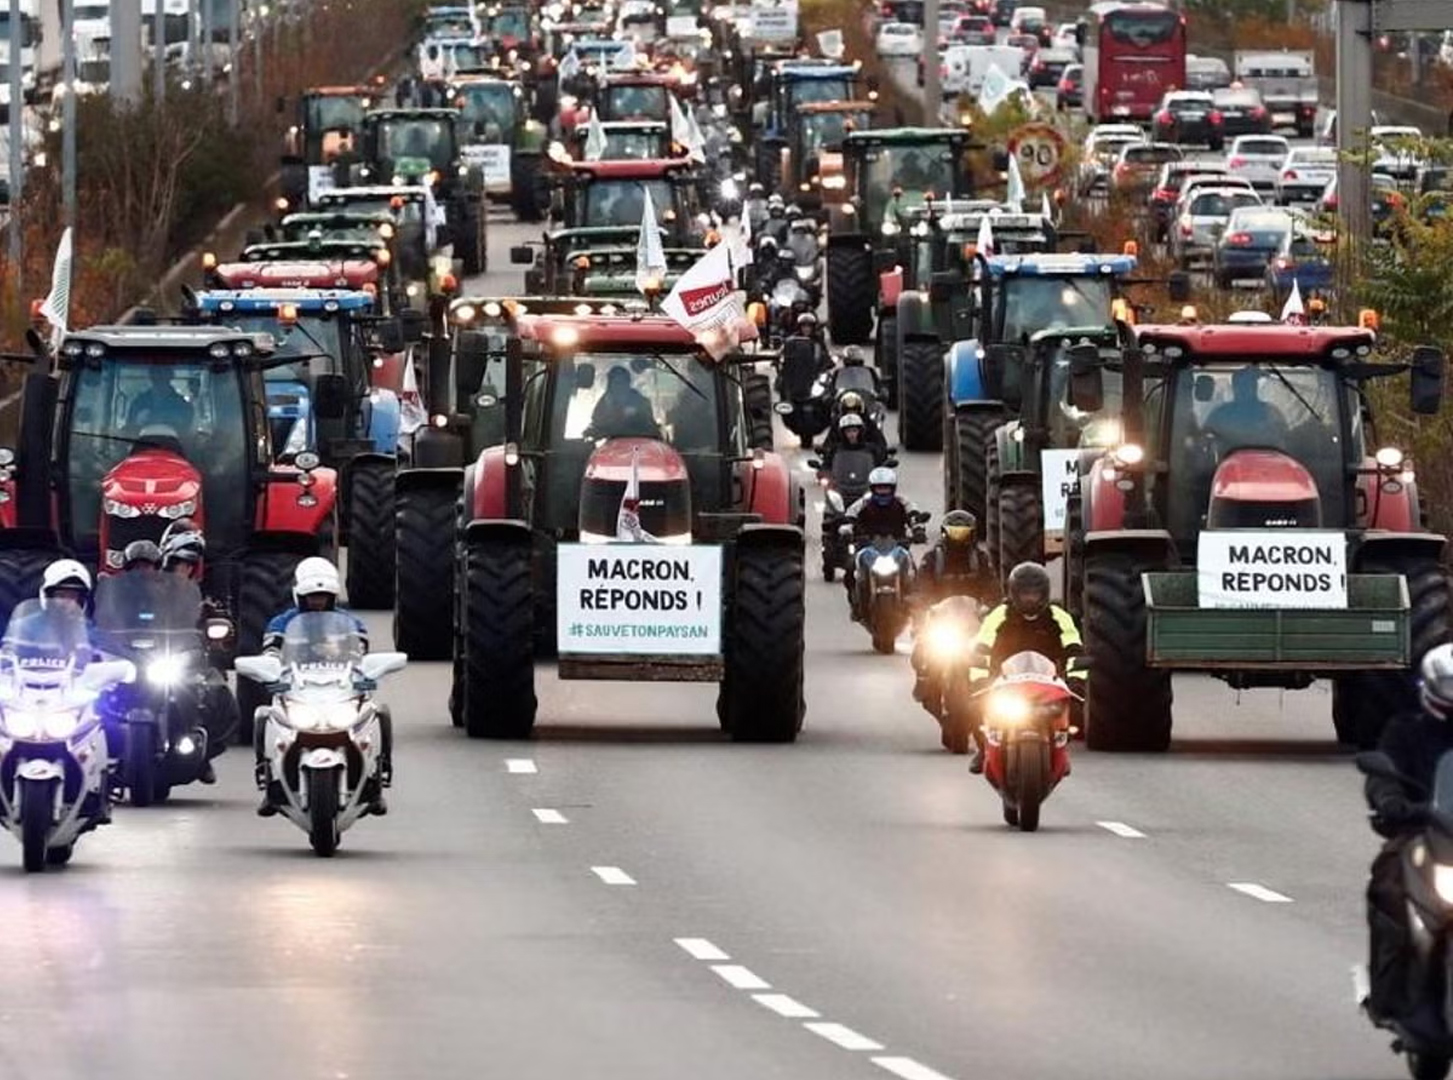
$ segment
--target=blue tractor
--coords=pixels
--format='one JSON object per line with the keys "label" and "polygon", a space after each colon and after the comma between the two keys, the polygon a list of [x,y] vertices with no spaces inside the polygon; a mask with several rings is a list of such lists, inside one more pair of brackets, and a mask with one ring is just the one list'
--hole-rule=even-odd
{"label": "blue tractor", "polygon": [[265,374],[269,426],[276,454],[285,461],[310,452],[340,473],[340,543],[348,544],[347,589],[351,605],[361,608],[392,608],[394,564],[394,486],[401,418],[400,394],[382,374],[398,368],[397,359],[405,351],[404,328],[398,319],[375,314],[376,296],[365,291],[307,288],[202,291],[189,296],[190,318],[273,335],[278,347]]}

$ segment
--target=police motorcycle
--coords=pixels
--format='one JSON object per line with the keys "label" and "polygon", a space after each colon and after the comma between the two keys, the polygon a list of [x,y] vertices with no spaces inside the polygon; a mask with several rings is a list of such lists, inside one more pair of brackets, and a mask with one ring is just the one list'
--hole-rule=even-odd
{"label": "police motorcycle", "polygon": [[[1439,1019],[1446,1034],[1438,1040],[1408,1031],[1396,1020],[1383,1020],[1367,1012],[1374,1024],[1394,1034],[1393,1051],[1405,1055],[1413,1079],[1446,1077],[1453,1062],[1453,753],[1446,753],[1439,759],[1421,833],[1402,847],[1400,870],[1408,906],[1414,956],[1409,967],[1410,1003],[1415,1011],[1429,1012]],[[1356,765],[1365,775],[1392,778],[1410,788],[1417,787],[1399,772],[1387,754],[1370,751],[1357,754]],[[1354,968],[1357,1002],[1367,1011],[1371,992],[1366,966]]]}
{"label": "police motorcycle", "polygon": [[287,624],[280,655],[245,656],[234,661],[238,674],[263,684],[274,696],[272,703],[257,710],[264,760],[258,786],[270,785],[274,803],[289,820],[308,833],[313,851],[324,858],[336,854],[342,834],[361,817],[382,808],[382,792],[393,780],[384,760],[388,710],[372,697],[381,679],[406,667],[407,655],[399,652],[367,652],[353,620],[339,611],[301,612]]}
{"label": "police motorcycle", "polygon": [[824,581],[833,582],[838,570],[847,570],[851,544],[840,532],[847,508],[868,492],[868,475],[877,466],[897,467],[897,460],[889,456],[880,461],[871,447],[839,445],[834,451],[829,468],[824,469],[821,460],[811,458],[806,464],[818,473],[819,483],[823,490],[822,526],[822,573]]}
{"label": "police motorcycle", "polygon": [[973,711],[978,708],[974,686],[975,645],[984,610],[979,601],[970,596],[956,595],[944,598],[923,612],[916,631],[913,664],[924,688],[920,703],[940,724],[942,745],[953,754],[968,754],[972,740]]}
{"label": "police motorcycle", "polygon": [[0,823],[21,841],[23,868],[29,873],[68,863],[79,835],[111,821],[109,758],[99,699],[110,686],[135,680],[136,666],[124,659],[96,661],[82,610],[34,599],[22,602],[13,612],[0,645]]}
{"label": "police motorcycle", "polygon": [[850,558],[855,559],[854,591],[854,611],[858,619],[870,633],[874,650],[881,654],[892,654],[896,641],[912,617],[911,598],[917,570],[909,549],[909,545],[927,543],[923,525],[931,516],[926,512],[916,511],[911,516],[912,534],[905,543],[894,536],[878,535],[855,539],[853,522],[843,522],[838,531],[850,544]]}
{"label": "police motorcycle", "polygon": [[104,653],[131,661],[140,675],[136,681],[108,692],[105,705],[107,738],[114,766],[114,779],[134,807],[143,807],[166,801],[173,787],[194,782],[216,782],[209,762],[227,746],[237,726],[237,708],[229,687],[211,672],[207,650],[229,639],[233,625],[225,619],[202,620],[203,600],[198,583],[177,574],[135,571],[99,578],[95,594],[96,644]]}
{"label": "police motorcycle", "polygon": [[983,776],[1001,797],[1004,822],[1025,832],[1035,832],[1039,825],[1041,804],[1070,771],[1069,749],[1072,703],[1079,699],[1062,678],[1054,661],[1036,652],[1020,652],[1005,659],[996,678],[982,695]]}

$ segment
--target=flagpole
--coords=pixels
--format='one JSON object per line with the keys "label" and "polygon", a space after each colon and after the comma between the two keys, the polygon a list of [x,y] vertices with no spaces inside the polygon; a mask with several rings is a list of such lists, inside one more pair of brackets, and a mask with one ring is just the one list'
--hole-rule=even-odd
{"label": "flagpole", "polygon": [[62,8],[63,84],[66,91],[63,101],[62,163],[63,185],[63,222],[68,227],[74,226],[76,218],[76,99],[75,84],[77,76],[76,47],[74,28],[74,0],[61,0]]}

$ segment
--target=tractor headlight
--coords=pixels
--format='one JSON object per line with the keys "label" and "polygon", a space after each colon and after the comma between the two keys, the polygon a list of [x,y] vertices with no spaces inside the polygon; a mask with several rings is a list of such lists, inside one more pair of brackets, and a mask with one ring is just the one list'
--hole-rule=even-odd
{"label": "tractor headlight", "polygon": [[881,231],[884,236],[892,236],[897,234],[901,231],[901,227],[894,221],[888,220],[882,223]]}
{"label": "tractor headlight", "polygon": [[1112,455],[1116,464],[1124,466],[1133,466],[1139,464],[1144,459],[1144,450],[1139,444],[1127,443],[1116,448]]}
{"label": "tractor headlight", "polygon": [[139,507],[120,501],[107,498],[103,503],[104,511],[107,515],[122,518],[135,518],[141,516],[141,511]]}
{"label": "tractor headlight", "polygon": [[827,190],[843,190],[846,186],[846,177],[837,173],[823,178],[820,185]]}
{"label": "tractor headlight", "polygon": [[1433,867],[1433,882],[1434,888],[1440,898],[1446,903],[1453,905],[1453,866],[1438,864]]}
{"label": "tractor headlight", "polygon": [[1397,447],[1387,446],[1376,451],[1375,459],[1378,466],[1385,469],[1394,470],[1400,468],[1404,461],[1404,453]]}
{"label": "tractor headlight", "polygon": [[159,508],[159,515],[170,520],[175,520],[192,515],[196,510],[196,500],[186,500],[181,502]]}

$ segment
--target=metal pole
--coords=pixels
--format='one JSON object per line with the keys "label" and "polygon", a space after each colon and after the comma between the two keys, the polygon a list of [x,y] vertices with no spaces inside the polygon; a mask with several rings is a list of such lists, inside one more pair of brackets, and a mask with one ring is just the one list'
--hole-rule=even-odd
{"label": "metal pole", "polygon": [[24,38],[19,0],[9,0],[9,113],[8,117],[9,219],[8,257],[17,296],[21,295],[21,277],[23,254],[23,226],[20,210],[24,184],[24,128],[23,124],[24,104],[21,57]]}
{"label": "metal pole", "polygon": [[1336,0],[1334,13],[1336,28],[1336,125],[1338,157],[1338,213],[1352,242],[1354,254],[1370,235],[1370,213],[1367,163],[1348,160],[1355,153],[1367,151],[1367,131],[1371,123],[1371,93],[1373,54],[1370,20],[1370,4],[1363,0]]}
{"label": "metal pole", "polygon": [[265,25],[264,21],[265,5],[256,4],[252,7],[253,15],[251,32],[253,36],[254,50],[254,75],[256,104],[261,110],[264,90],[263,69]]}
{"label": "metal pole", "polygon": [[166,84],[167,17],[163,0],[153,0],[154,4],[152,51],[153,49],[153,68],[152,75],[154,99],[159,104],[164,101]]}
{"label": "metal pole", "polygon": [[63,217],[66,226],[73,227],[76,219],[76,101],[75,84],[77,75],[76,50],[74,27],[74,0],[62,0],[62,79],[66,92],[63,99],[62,135]]}
{"label": "metal pole", "polygon": [[924,67],[924,124],[935,128],[941,125],[942,94],[940,75],[940,54],[938,49],[940,0],[927,0],[924,9],[924,40],[925,44]]}
{"label": "metal pole", "polygon": [[240,39],[239,14],[240,0],[226,0],[228,8],[229,80],[228,100],[229,104],[229,122],[234,128],[238,125],[240,117]]}
{"label": "metal pole", "polygon": [[183,78],[190,83],[195,83],[196,73],[197,47],[199,38],[199,5],[198,0],[188,0],[186,16],[186,43],[184,57],[184,71]]}
{"label": "metal pole", "polygon": [[115,100],[132,107],[141,99],[143,85],[142,76],[143,56],[141,41],[141,0],[111,0],[110,9],[111,34],[109,91]]}
{"label": "metal pole", "polygon": [[200,0],[202,32],[202,55],[204,83],[209,93],[214,89],[213,40],[214,35],[213,22],[214,0]]}

